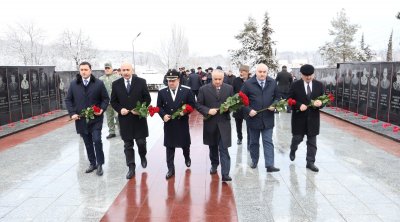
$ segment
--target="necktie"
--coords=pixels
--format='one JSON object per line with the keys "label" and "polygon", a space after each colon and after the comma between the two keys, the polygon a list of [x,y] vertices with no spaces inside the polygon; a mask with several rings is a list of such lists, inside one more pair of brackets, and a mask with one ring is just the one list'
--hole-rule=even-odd
{"label": "necktie", "polygon": [[126,83],[127,83],[126,86],[126,90],[128,94],[130,93],[130,89],[131,85],[129,80],[127,80]]}
{"label": "necktie", "polygon": [[217,87],[216,90],[217,97],[221,96],[220,95],[220,87]]}
{"label": "necktie", "polygon": [[311,89],[309,83],[307,83],[307,97],[310,98],[311,94]]}
{"label": "necktie", "polygon": [[88,84],[88,80],[85,79],[84,81],[84,85],[87,86]]}
{"label": "necktie", "polygon": [[172,91],[175,96],[175,91],[177,90],[173,89]]}
{"label": "necktie", "polygon": [[261,81],[260,84],[260,85],[263,90],[264,85],[264,81]]}

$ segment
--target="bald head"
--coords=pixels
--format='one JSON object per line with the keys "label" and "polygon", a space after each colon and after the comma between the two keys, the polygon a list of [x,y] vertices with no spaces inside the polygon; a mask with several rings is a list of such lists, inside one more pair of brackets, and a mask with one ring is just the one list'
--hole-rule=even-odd
{"label": "bald head", "polygon": [[212,83],[214,86],[215,87],[220,87],[222,85],[224,76],[224,72],[222,70],[216,69],[215,71],[214,69],[211,75],[212,75]]}
{"label": "bald head", "polygon": [[265,64],[261,63],[256,66],[256,77],[259,81],[263,81],[267,78],[268,72],[268,68]]}
{"label": "bald head", "polygon": [[128,62],[124,63],[123,63],[120,68],[121,70],[122,75],[124,79],[128,79],[127,80],[131,78],[133,73],[134,73],[133,67],[131,63],[126,63]]}

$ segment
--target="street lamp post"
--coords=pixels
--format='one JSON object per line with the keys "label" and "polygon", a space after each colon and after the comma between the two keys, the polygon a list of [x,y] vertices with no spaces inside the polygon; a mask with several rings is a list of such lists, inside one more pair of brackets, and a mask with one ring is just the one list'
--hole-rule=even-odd
{"label": "street lamp post", "polygon": [[132,40],[132,51],[133,55],[132,53],[133,67],[135,71],[135,53],[134,46],[134,42],[138,36],[139,37],[141,34],[141,32],[139,32],[136,37]]}

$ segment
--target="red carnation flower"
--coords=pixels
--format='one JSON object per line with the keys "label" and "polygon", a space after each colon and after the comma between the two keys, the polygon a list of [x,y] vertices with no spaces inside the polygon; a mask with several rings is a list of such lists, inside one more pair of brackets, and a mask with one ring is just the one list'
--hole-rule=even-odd
{"label": "red carnation flower", "polygon": [[159,112],[159,107],[154,107],[150,105],[148,108],[149,115],[152,117],[154,114]]}
{"label": "red carnation flower", "polygon": [[99,113],[101,109],[95,105],[93,105],[92,108],[94,112],[95,113]]}
{"label": "red carnation flower", "polygon": [[296,104],[296,100],[291,98],[289,98],[287,102],[289,106],[295,106]]}
{"label": "red carnation flower", "polygon": [[185,113],[191,113],[193,111],[193,107],[192,107],[188,104],[186,104],[185,109],[182,111]]}
{"label": "red carnation flower", "polygon": [[245,94],[241,91],[239,91],[239,97],[240,97],[242,102],[244,106],[249,106],[249,100],[246,94]]}

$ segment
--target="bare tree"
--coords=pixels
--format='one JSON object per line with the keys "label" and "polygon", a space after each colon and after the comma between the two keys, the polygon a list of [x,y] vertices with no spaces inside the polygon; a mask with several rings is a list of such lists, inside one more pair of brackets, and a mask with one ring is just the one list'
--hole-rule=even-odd
{"label": "bare tree", "polygon": [[393,33],[393,29],[392,32],[391,32],[388,44],[387,54],[386,57],[386,61],[389,62],[393,61],[393,55],[392,57],[393,53],[392,41]]}
{"label": "bare tree", "polygon": [[92,43],[89,36],[85,36],[85,35],[80,29],[79,32],[74,32],[69,30],[65,30],[62,34],[60,38],[60,44],[61,54],[64,58],[73,60],[77,70],[79,68],[79,64],[83,61],[89,61],[96,58],[97,50],[93,48]]}
{"label": "bare tree", "polygon": [[171,37],[166,40],[162,40],[159,52],[164,68],[177,68],[183,64],[188,56],[189,52],[188,41],[185,35],[184,30],[174,24],[171,29]]}
{"label": "bare tree", "polygon": [[17,55],[22,61],[24,65],[41,65],[43,53],[43,44],[44,38],[43,31],[39,28],[32,22],[28,24],[18,24],[14,27],[9,26],[9,30],[6,34],[6,39],[10,53]]}

